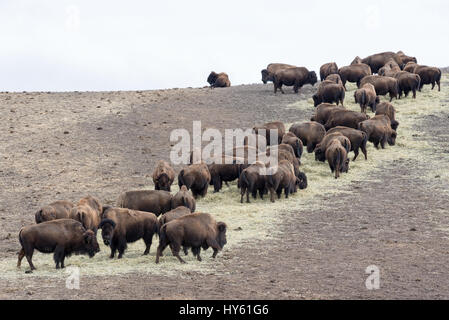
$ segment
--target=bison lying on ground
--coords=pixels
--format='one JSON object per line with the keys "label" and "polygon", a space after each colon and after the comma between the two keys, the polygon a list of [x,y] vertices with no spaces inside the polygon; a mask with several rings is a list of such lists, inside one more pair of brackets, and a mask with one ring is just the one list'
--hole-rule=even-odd
{"label": "bison lying on ground", "polygon": [[351,143],[351,151],[354,151],[354,156],[353,161],[355,161],[358,156],[359,152],[359,147],[366,158],[364,159],[367,160],[367,152],[366,145],[368,140],[366,133],[356,129],[343,126],[338,126],[329,130],[326,134],[330,134],[336,132],[341,133],[349,139]]}
{"label": "bison lying on ground", "polygon": [[290,127],[289,131],[294,134],[302,141],[303,145],[307,146],[307,152],[312,153],[318,143],[320,143],[326,132],[324,127],[321,123],[310,121],[312,122],[306,122],[302,123],[294,124]]}
{"label": "bison lying on ground", "polygon": [[262,81],[265,85],[268,81],[274,81],[274,75],[276,71],[283,69],[292,68],[297,67],[292,65],[279,63],[272,63],[268,65],[266,69],[264,69],[261,71],[262,75]]}
{"label": "bison lying on ground", "polygon": [[278,70],[274,75],[274,93],[276,94],[278,88],[284,94],[282,87],[283,85],[288,86],[294,86],[294,92],[297,93],[302,86],[306,84],[310,84],[313,86],[317,81],[317,77],[314,71],[309,72],[306,68],[302,67],[292,68]]}
{"label": "bison lying on ground", "polygon": [[360,81],[366,76],[371,75],[371,70],[369,66],[365,64],[356,64],[354,65],[346,66],[339,69],[338,74],[339,74],[343,84],[343,85],[346,90],[346,82],[350,82],[357,83],[357,87],[358,86],[360,85]]}
{"label": "bison lying on ground", "polygon": [[250,203],[249,196],[250,192],[255,200],[258,191],[259,192],[260,198],[263,199],[263,196],[266,192],[266,168],[264,162],[257,161],[251,165],[247,168],[243,170],[239,178],[239,185],[241,189],[241,203],[243,203],[243,199],[245,192],[246,194],[247,203]]}
{"label": "bison lying on ground", "polygon": [[70,212],[74,205],[71,201],[61,200],[60,201],[56,201],[48,205],[43,207],[35,213],[35,220],[37,224],[48,221],[59,219],[65,219],[70,218]]}
{"label": "bison lying on ground", "polygon": [[357,129],[359,123],[370,118],[366,114],[354,111],[348,110],[342,109],[344,110],[336,110],[331,113],[328,120],[324,126],[326,131],[330,129],[337,126],[343,126],[352,128]]}
{"label": "bison lying on ground", "polygon": [[231,85],[229,78],[227,74],[222,72],[217,74],[213,70],[208,77],[207,82],[210,84],[211,88],[220,87],[230,87]]}
{"label": "bison lying on ground", "polygon": [[110,246],[111,251],[110,258],[114,258],[116,251],[119,251],[118,259],[122,258],[123,254],[127,247],[127,243],[131,243],[143,238],[146,248],[143,254],[146,255],[149,253],[152,242],[153,235],[159,233],[159,224],[155,214],[148,212],[132,210],[125,208],[107,208],[103,215],[103,219],[98,227],[102,229],[102,235],[103,241],[106,246]]}
{"label": "bison lying on ground", "polygon": [[208,168],[205,163],[200,163],[198,164],[193,164],[181,170],[178,175],[178,184],[180,188],[184,184],[187,188],[187,189],[191,190],[194,197],[196,198],[200,196],[204,197],[207,193],[208,187],[211,180],[211,176]]}
{"label": "bison lying on ground", "polygon": [[414,70],[414,73],[419,75],[421,79],[421,83],[420,86],[419,91],[421,91],[422,87],[427,84],[432,84],[432,91],[437,83],[439,92],[441,89],[440,83],[441,79],[441,70],[437,68],[419,65],[417,65]]}
{"label": "bison lying on ground", "polygon": [[33,253],[35,249],[43,253],[50,253],[54,252],[54,260],[56,264],[56,269],[64,268],[64,261],[66,256],[70,256],[72,253],[83,254],[87,254],[92,258],[100,249],[95,234],[90,230],[86,230],[81,223],[72,219],[59,219],[34,225],[23,227],[19,233],[19,240],[22,247],[19,253],[17,267],[20,268],[22,259],[25,255],[32,271],[36,269],[32,262]]}
{"label": "bison lying on ground", "polygon": [[330,62],[332,63],[327,63],[321,66],[320,71],[320,77],[321,81],[327,80],[326,79],[326,77],[332,74],[337,74],[338,72],[338,67],[336,63],[334,62]]}
{"label": "bison lying on ground", "polygon": [[209,214],[205,213],[195,213],[183,216],[163,225],[160,231],[160,239],[156,257],[156,263],[159,263],[159,258],[165,249],[169,244],[173,254],[182,263],[186,262],[179,256],[179,252],[182,246],[192,248],[192,252],[197,258],[201,262],[200,251],[202,247],[205,251],[211,246],[214,251],[212,257],[215,258],[218,252],[223,248],[226,243],[226,233],[227,227],[224,222],[216,222],[214,218]]}
{"label": "bison lying on ground", "polygon": [[315,107],[322,103],[331,103],[335,102],[338,106],[341,102],[342,107],[344,104],[345,94],[345,90],[342,84],[337,84],[330,80],[326,80],[321,82],[318,89],[317,93],[313,97]]}
{"label": "bison lying on ground", "polygon": [[421,80],[420,76],[417,74],[413,74],[406,71],[399,71],[401,72],[397,72],[394,76],[398,81],[399,91],[399,98],[401,98],[403,93],[404,93],[406,98],[410,92],[413,92],[413,98],[416,99],[416,91],[419,90],[420,86]]}
{"label": "bison lying on ground", "polygon": [[174,180],[175,176],[175,172],[173,168],[165,161],[164,160],[160,160],[157,164],[152,176],[155,187],[155,190],[160,190],[171,191],[171,186]]}
{"label": "bison lying on ground", "polygon": [[196,209],[196,202],[190,191],[188,191],[186,186],[184,184],[177,193],[172,197],[171,202],[171,207],[172,209],[176,208],[180,206],[183,206],[187,208],[193,213]]}
{"label": "bison lying on ground", "polygon": [[377,149],[379,149],[379,143],[384,150],[386,142],[390,145],[394,145],[397,134],[390,126],[391,120],[385,115],[378,115],[368,120],[364,121],[359,124],[359,129],[367,134],[368,141],[372,142]]}
{"label": "bison lying on ground", "polygon": [[392,104],[387,102],[381,102],[377,107],[376,114],[374,115],[387,115],[391,121],[391,128],[396,131],[400,123],[395,120],[395,110]]}
{"label": "bison lying on ground", "polygon": [[371,108],[372,112],[376,112],[376,106],[379,102],[379,98],[376,94],[375,88],[372,84],[368,83],[367,83],[359,89],[355,91],[354,96],[356,104],[357,102],[360,106],[361,110],[362,113],[366,113],[366,110],[368,106]]}
{"label": "bison lying on ground", "polygon": [[398,81],[396,78],[384,76],[372,75],[371,76],[367,76],[362,79],[359,87],[363,87],[364,85],[368,83],[372,84],[375,88],[377,95],[383,95],[390,94],[390,103],[393,98],[398,98],[399,90],[399,86]]}
{"label": "bison lying on ground", "polygon": [[133,210],[149,212],[153,213],[157,216],[171,210],[172,209],[171,204],[172,196],[169,191],[157,190],[138,190],[134,191],[129,191],[122,193],[119,197],[117,201],[117,207],[124,208],[132,209]]}
{"label": "bison lying on ground", "polygon": [[328,145],[326,149],[325,156],[330,168],[332,173],[336,172],[335,173],[335,180],[339,177],[341,172],[348,172],[349,166],[349,160],[347,157],[347,152],[345,148],[341,144],[339,140],[333,139]]}

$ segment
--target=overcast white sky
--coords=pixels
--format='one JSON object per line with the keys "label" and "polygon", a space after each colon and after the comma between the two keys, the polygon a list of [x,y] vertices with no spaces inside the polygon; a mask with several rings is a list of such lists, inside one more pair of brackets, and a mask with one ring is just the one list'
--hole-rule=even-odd
{"label": "overcast white sky", "polygon": [[18,91],[125,90],[207,86],[206,79],[211,70],[228,72],[232,85],[260,82],[260,72],[269,62],[286,62],[318,71],[321,64],[335,60],[341,66],[349,64],[356,55],[363,57],[376,52],[401,50],[418,58],[419,63],[441,67],[449,65],[449,2],[444,0],[374,1],[264,1],[227,0],[223,1],[129,1],[1,0],[0,5],[0,91]]}

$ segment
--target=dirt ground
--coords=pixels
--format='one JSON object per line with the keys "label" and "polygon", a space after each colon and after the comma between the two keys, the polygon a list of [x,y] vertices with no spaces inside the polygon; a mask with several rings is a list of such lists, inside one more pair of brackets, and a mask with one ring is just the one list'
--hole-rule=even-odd
{"label": "dirt ground", "polygon": [[[0,276],[0,299],[314,299],[416,299],[449,299],[449,221],[448,202],[449,142],[448,138],[449,110],[438,114],[423,114],[416,123],[416,144],[428,143],[428,153],[418,158],[407,157],[385,162],[373,170],[368,179],[352,181],[339,192],[314,196],[314,207],[283,215],[276,228],[279,232],[270,238],[249,240],[219,254],[213,272],[199,273],[193,269],[178,275],[145,274],[134,272],[117,275],[84,277],[81,290],[66,290],[64,278],[55,278],[19,276],[15,279]],[[169,160],[171,130],[179,128],[192,129],[192,120],[201,120],[203,128],[245,128],[268,121],[279,120],[290,123],[308,120],[313,110],[312,105],[309,112],[290,106],[300,100],[309,99],[317,87],[305,86],[297,96],[287,87],[285,95],[273,95],[272,85],[257,84],[232,87],[225,89],[192,88],[155,91],[120,92],[20,93],[0,93],[0,166],[0,259],[15,259],[19,246],[17,235],[21,227],[34,222],[34,212],[42,205],[58,199],[78,199],[89,193],[112,205],[121,191],[149,186],[154,165],[158,159]],[[380,268],[380,290],[367,290],[365,268],[374,264]],[[449,101],[441,99],[441,103],[449,106]],[[313,176],[309,176],[309,183],[313,185]],[[446,79],[443,88],[449,84]]]}

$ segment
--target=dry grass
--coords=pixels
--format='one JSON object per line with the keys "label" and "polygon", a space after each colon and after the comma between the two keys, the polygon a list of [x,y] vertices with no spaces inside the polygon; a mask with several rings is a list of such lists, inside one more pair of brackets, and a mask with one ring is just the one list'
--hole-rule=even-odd
{"label": "dry grass", "polygon": [[[216,264],[220,264],[223,256],[232,257],[232,248],[245,245],[255,239],[268,239],[281,235],[282,231],[277,227],[283,216],[293,214],[300,219],[302,211],[319,208],[326,209],[322,202],[317,199],[316,195],[330,195],[341,192],[349,192],[347,187],[354,181],[373,179],[375,171],[385,165],[398,160],[415,159],[425,159],[430,166],[425,177],[430,180],[439,174],[440,178],[449,181],[448,159],[428,155],[437,148],[430,144],[431,137],[427,137],[416,129],[416,124],[426,115],[439,113],[446,110],[449,99],[449,77],[445,74],[441,92],[431,91],[429,85],[425,87],[415,100],[408,98],[392,102],[397,110],[396,118],[400,122],[396,147],[387,146],[386,150],[376,150],[370,142],[368,146],[368,161],[364,161],[362,153],[355,162],[350,162],[349,174],[344,174],[337,181],[331,173],[328,164],[315,162],[313,154],[305,154],[302,160],[302,169],[308,176],[309,185],[306,190],[302,190],[288,199],[281,199],[272,204],[267,196],[264,200],[254,200],[249,204],[240,204],[240,194],[235,182],[228,187],[224,186],[222,192],[215,194],[209,193],[206,198],[199,200],[197,204],[197,211],[212,213],[218,220],[225,221],[228,225],[228,243],[223,252],[219,254],[215,262],[210,258],[211,250],[203,252],[203,263],[196,262],[191,254],[186,258],[187,264],[182,266],[171,254],[170,249],[166,250],[159,266],[154,263],[158,239],[154,237],[154,242],[149,256],[142,256],[144,246],[142,241],[130,244],[122,260],[109,260],[109,249],[102,244],[100,233],[98,237],[102,251],[91,259],[84,256],[73,256],[67,259],[67,266],[80,266],[82,275],[105,275],[131,273],[162,274],[173,274],[181,277],[187,272],[213,273]],[[54,277],[66,277],[65,271],[55,271],[52,256],[35,252],[34,262],[38,270],[31,274],[24,275],[23,269],[28,268],[26,260],[23,261],[22,271],[16,270],[16,259],[6,259],[0,262],[1,277],[12,279],[31,276]],[[314,113],[313,103],[310,99],[287,106],[291,108],[298,108],[311,115]],[[354,103],[353,94],[355,86],[349,84],[346,96],[346,108],[359,111],[359,106]],[[442,165],[446,170],[440,170]],[[332,201],[338,201],[337,197]]]}

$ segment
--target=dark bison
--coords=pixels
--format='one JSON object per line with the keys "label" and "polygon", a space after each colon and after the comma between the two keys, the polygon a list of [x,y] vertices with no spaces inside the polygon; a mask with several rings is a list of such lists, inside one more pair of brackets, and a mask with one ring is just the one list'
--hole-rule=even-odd
{"label": "dark bison", "polygon": [[324,126],[325,130],[328,130],[334,127],[343,126],[352,128],[357,129],[359,123],[370,118],[366,114],[354,111],[348,110],[334,110],[330,115],[327,122]]}
{"label": "dark bison", "polygon": [[19,240],[22,248],[19,253],[17,267],[20,268],[22,259],[25,255],[32,271],[36,269],[32,262],[33,253],[35,249],[43,253],[54,253],[54,260],[56,264],[56,269],[64,268],[64,261],[66,256],[70,256],[72,253],[81,254],[87,254],[92,258],[100,249],[96,237],[93,231],[85,229],[81,223],[72,219],[58,219],[24,227],[19,231]]}
{"label": "dark bison", "polygon": [[222,158],[217,159],[216,163],[209,164],[208,167],[211,176],[210,185],[214,185],[214,193],[219,192],[222,188],[223,182],[230,182],[235,180],[239,178],[241,172],[245,166],[244,161],[239,161],[234,157],[227,156],[223,156]]}
{"label": "dark bison", "polygon": [[399,125],[399,122],[395,120],[395,109],[391,103],[385,102],[381,102],[377,107],[376,114],[374,115],[387,115],[391,121],[391,128],[396,131]]}
{"label": "dark bison", "polygon": [[326,131],[323,125],[317,122],[312,121],[310,122],[306,122],[302,123],[294,124],[290,127],[289,131],[296,135],[302,142],[304,146],[307,146],[307,152],[312,153],[318,143],[320,143],[326,132]]}
{"label": "dark bison", "polygon": [[349,166],[349,160],[347,156],[347,150],[343,147],[338,139],[333,139],[328,145],[326,149],[325,156],[330,168],[332,173],[336,172],[335,173],[335,179],[339,178],[341,172],[348,172]]}
{"label": "dark bison", "polygon": [[441,79],[441,70],[437,68],[419,65],[417,65],[414,70],[414,73],[419,75],[421,79],[421,82],[419,90],[421,91],[422,87],[427,84],[432,84],[432,91],[437,83],[439,92],[441,89],[440,83]]}
{"label": "dark bison", "polygon": [[184,184],[177,193],[172,197],[171,202],[171,208],[174,209],[180,206],[183,206],[187,208],[192,212],[195,212],[196,208],[196,202],[190,191],[188,191],[186,186]]}
{"label": "dark bison", "polygon": [[295,68],[291,68],[278,70],[274,75],[274,93],[276,94],[278,88],[283,94],[284,92],[282,88],[283,85],[288,86],[294,86],[294,92],[297,93],[302,86],[306,84],[310,84],[313,86],[317,81],[317,77],[315,72],[311,70],[311,72],[307,69],[303,67],[297,67]]}
{"label": "dark bison", "polygon": [[200,196],[204,197],[207,193],[208,187],[211,180],[211,176],[208,168],[205,163],[199,163],[197,164],[193,164],[181,170],[178,175],[178,184],[180,188],[184,184],[187,188],[187,189],[191,190],[194,197],[196,198]]}
{"label": "dark bison", "polygon": [[132,243],[140,239],[144,240],[146,248],[143,254],[146,255],[149,253],[153,237],[154,234],[158,234],[159,230],[159,224],[155,214],[148,212],[132,210],[125,208],[107,208],[103,215],[103,219],[98,227],[102,229],[102,235],[103,241],[106,246],[110,246],[111,251],[110,258],[114,258],[116,252],[118,249],[118,259],[122,258],[123,254],[127,247],[127,243]]}
{"label": "dark bison", "polygon": [[356,83],[358,87],[360,85],[360,81],[366,76],[371,75],[371,70],[369,66],[364,64],[356,64],[354,65],[346,66],[339,69],[338,74],[339,74],[343,84],[343,85],[346,90],[346,82],[349,82]]}
{"label": "dark bison", "polygon": [[172,209],[171,204],[172,196],[169,191],[157,190],[138,190],[134,191],[128,191],[121,194],[118,198],[117,203],[117,207],[124,208],[132,209],[133,210],[149,212],[153,213],[157,216],[171,210]]}
{"label": "dark bison", "polygon": [[341,133],[349,139],[351,143],[351,151],[354,151],[354,156],[353,161],[355,161],[359,154],[359,147],[366,158],[364,159],[367,160],[367,152],[366,145],[368,140],[366,133],[363,132],[357,129],[342,126],[338,126],[329,130],[326,134],[329,134],[337,132]]}
{"label": "dark bison", "polygon": [[216,222],[214,218],[209,214],[205,213],[193,213],[178,218],[163,225],[160,230],[160,239],[156,257],[156,263],[159,263],[159,258],[165,249],[169,244],[173,254],[182,263],[186,262],[179,256],[179,252],[182,246],[192,248],[192,252],[197,258],[201,262],[200,251],[202,247],[205,250],[212,246],[214,252],[212,256],[214,259],[218,252],[223,249],[224,245],[227,243],[226,238],[227,225],[223,222]]}
{"label": "dark bison", "polygon": [[281,144],[287,144],[291,146],[293,148],[294,154],[297,158],[301,158],[303,151],[303,144],[302,142],[295,134],[291,132],[286,132],[282,138]]}
{"label": "dark bison", "polygon": [[217,73],[213,71],[212,71],[208,77],[207,82],[210,84],[211,88],[220,87],[230,87],[231,85],[229,78],[227,74],[222,72],[223,73]]}
{"label": "dark bison", "polygon": [[363,59],[362,58],[362,63],[369,65],[373,73],[378,73],[379,69],[383,67],[390,59],[392,59],[400,66],[401,70],[405,65],[401,57],[397,54],[393,52],[382,52],[384,53],[380,53],[369,56]]}
{"label": "dark bison", "polygon": [[383,150],[387,141],[390,146],[395,145],[396,135],[397,137],[396,131],[393,130],[390,125],[391,121],[386,115],[378,115],[368,120],[364,121],[359,124],[359,129],[367,134],[368,141],[372,142],[377,149],[379,149],[379,143],[381,146]]}
{"label": "dark bison", "polygon": [[335,102],[338,106],[341,102],[342,107],[344,104],[345,94],[345,90],[342,84],[337,84],[330,80],[326,80],[321,82],[318,89],[317,93],[312,97],[314,101],[314,105],[315,107],[322,103],[331,103]]}
{"label": "dark bison", "polygon": [[171,191],[171,186],[174,180],[175,176],[175,172],[173,168],[165,161],[164,160],[160,160],[157,164],[152,176],[155,187],[155,190],[160,190]]}
{"label": "dark bison", "polygon": [[266,69],[264,69],[261,71],[262,75],[262,81],[265,85],[268,81],[274,81],[274,75],[276,71],[283,69],[292,68],[297,67],[292,65],[279,63],[272,63],[268,65]]}
{"label": "dark bison", "polygon": [[355,91],[354,96],[356,104],[357,102],[360,106],[361,110],[362,113],[366,113],[366,110],[368,106],[369,106],[374,113],[376,110],[376,105],[380,102],[379,98],[376,93],[375,87],[371,84],[367,83],[359,89]]}
{"label": "dark bison", "polygon": [[[268,156],[275,156],[276,158],[277,163],[278,163],[283,160],[286,160],[290,162],[293,166],[295,175],[298,176],[300,173],[300,161],[296,157],[294,153],[294,151],[290,145],[289,145],[283,144],[285,145],[281,145],[277,148],[273,149],[271,148],[267,150],[266,154],[259,154],[259,160],[263,162],[267,165],[272,165]],[[288,148],[287,150],[284,148]]]}
{"label": "dark bison", "polygon": [[420,76],[417,74],[413,74],[406,71],[399,71],[401,72],[397,72],[394,76],[398,81],[399,91],[399,99],[400,97],[401,99],[403,92],[406,98],[410,92],[413,92],[413,98],[416,99],[416,91],[420,89],[421,80]]}
{"label": "dark bison", "polygon": [[326,103],[322,103],[316,107],[314,116],[311,117],[311,121],[314,121],[319,123],[323,125],[326,123],[330,115],[334,110],[338,110],[338,109],[342,110],[346,109],[342,106],[338,106],[333,104]]}
{"label": "dark bison", "polygon": [[37,224],[48,221],[59,219],[65,219],[70,218],[70,212],[74,205],[72,202],[63,200],[53,202],[48,205],[43,207],[35,213],[35,220]]}
{"label": "dark bison", "polygon": [[[285,126],[282,121],[275,121],[273,122],[269,122],[259,126],[254,126],[252,130],[256,134],[261,135],[266,138],[266,141],[267,145],[272,145],[272,143],[277,144],[281,143],[283,135],[284,135],[286,131]],[[271,137],[271,130],[277,131],[277,139]]]}
{"label": "dark bison", "polygon": [[363,78],[360,83],[359,87],[363,87],[364,85],[368,83],[372,84],[375,88],[377,95],[385,95],[390,94],[390,103],[393,98],[398,98],[399,90],[399,86],[398,81],[396,78],[384,76],[375,75],[371,75]]}
{"label": "dark bison", "polygon": [[332,63],[327,63],[321,66],[320,69],[320,77],[321,81],[323,81],[327,78],[326,77],[332,74],[337,74],[338,72],[338,67],[336,63],[334,62],[330,62]]}
{"label": "dark bison", "polygon": [[326,160],[325,153],[327,148],[334,139],[338,140],[346,150],[347,153],[349,153],[351,149],[351,144],[349,139],[341,133],[339,132],[335,132],[333,133],[327,133],[324,137],[321,143],[317,145],[314,151],[315,153],[315,160],[318,161],[324,162]]}
{"label": "dark bison", "polygon": [[239,178],[239,184],[241,191],[241,203],[243,203],[243,198],[246,192],[246,199],[248,204],[250,202],[249,197],[250,192],[255,200],[258,191],[259,192],[260,198],[263,199],[263,195],[266,193],[266,167],[264,163],[259,161],[257,161],[251,165],[243,170]]}
{"label": "dark bison", "polygon": [[331,81],[337,84],[339,84],[343,85],[343,83],[339,74],[337,73],[335,74],[331,74],[328,76],[327,76],[325,80]]}
{"label": "dark bison", "polygon": [[270,201],[275,203],[275,198],[274,194],[276,193],[279,200],[283,189],[285,194],[286,199],[290,193],[295,193],[297,190],[297,181],[299,185],[299,179],[295,175],[293,166],[290,162],[286,160],[281,160],[277,166],[270,167],[267,169],[266,184],[267,188],[270,193]]}

